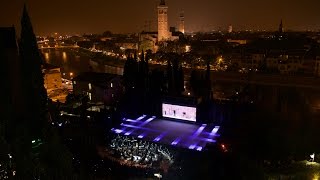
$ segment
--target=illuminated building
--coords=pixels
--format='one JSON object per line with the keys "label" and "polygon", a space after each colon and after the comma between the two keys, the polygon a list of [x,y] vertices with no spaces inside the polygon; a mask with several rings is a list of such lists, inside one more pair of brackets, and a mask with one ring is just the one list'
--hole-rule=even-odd
{"label": "illuminated building", "polygon": [[170,39],[170,37],[168,29],[168,7],[165,2],[165,0],[161,0],[160,5],[158,7],[158,41],[164,41]]}
{"label": "illuminated building", "polygon": [[232,33],[233,32],[233,28],[232,25],[229,25],[228,29],[228,33]]}
{"label": "illuminated building", "polygon": [[123,92],[123,87],[121,81],[121,77],[120,75],[104,73],[87,72],[83,73],[82,73],[74,78],[73,79],[73,92],[78,95],[83,94],[83,93],[88,95],[90,101],[93,102],[99,103],[101,102],[106,105],[111,105],[115,103],[121,96]]}
{"label": "illuminated building", "polygon": [[180,15],[179,20],[179,31],[184,34],[185,32],[184,17],[183,11]]}
{"label": "illuminated building", "polygon": [[55,90],[60,89],[62,89],[62,79],[61,74],[60,67],[54,66],[49,64],[45,64],[43,67],[44,77],[44,85],[48,93]]}

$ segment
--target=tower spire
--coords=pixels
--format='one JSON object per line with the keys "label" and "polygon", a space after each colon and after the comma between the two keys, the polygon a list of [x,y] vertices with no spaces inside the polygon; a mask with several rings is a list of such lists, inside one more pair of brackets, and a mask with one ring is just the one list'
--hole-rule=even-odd
{"label": "tower spire", "polygon": [[168,8],[165,3],[165,0],[161,0],[160,3],[160,5],[158,7],[158,41],[165,41],[169,39],[171,35],[169,35],[168,20]]}
{"label": "tower spire", "polygon": [[279,33],[283,33],[283,23],[282,19],[281,19],[279,27]]}

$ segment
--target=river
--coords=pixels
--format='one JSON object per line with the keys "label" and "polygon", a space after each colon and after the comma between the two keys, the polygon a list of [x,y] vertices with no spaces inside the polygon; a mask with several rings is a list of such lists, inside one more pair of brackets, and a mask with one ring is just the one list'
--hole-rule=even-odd
{"label": "river", "polygon": [[60,67],[63,78],[70,79],[76,76],[80,73],[89,71],[90,69],[89,60],[90,62],[90,57],[86,55],[79,55],[79,49],[76,49],[66,48],[64,49],[43,49],[42,52],[44,56],[45,62]]}

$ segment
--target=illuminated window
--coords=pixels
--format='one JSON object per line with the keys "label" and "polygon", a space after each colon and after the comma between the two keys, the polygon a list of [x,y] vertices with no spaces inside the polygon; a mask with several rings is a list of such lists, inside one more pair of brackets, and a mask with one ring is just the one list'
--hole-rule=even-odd
{"label": "illuminated window", "polygon": [[92,94],[90,93],[88,93],[89,97],[90,102],[92,99]]}
{"label": "illuminated window", "polygon": [[91,83],[89,83],[88,86],[89,90],[93,89],[92,88]]}
{"label": "illuminated window", "polygon": [[113,87],[113,83],[111,83],[110,85],[111,89]]}
{"label": "illuminated window", "polygon": [[76,84],[76,81],[73,81],[74,84]]}

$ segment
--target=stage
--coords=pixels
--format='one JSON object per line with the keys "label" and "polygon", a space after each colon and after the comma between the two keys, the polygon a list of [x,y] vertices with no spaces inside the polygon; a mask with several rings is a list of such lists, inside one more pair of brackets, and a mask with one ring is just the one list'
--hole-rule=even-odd
{"label": "stage", "polygon": [[151,141],[174,146],[191,149],[193,150],[202,151],[207,143],[215,143],[218,136],[219,136],[218,131],[220,127],[204,124],[192,124],[187,122],[166,120],[164,119],[144,115],[134,119],[128,119],[124,118],[120,126],[116,128],[111,128],[114,133],[123,135],[127,136],[131,136],[149,141]]}

